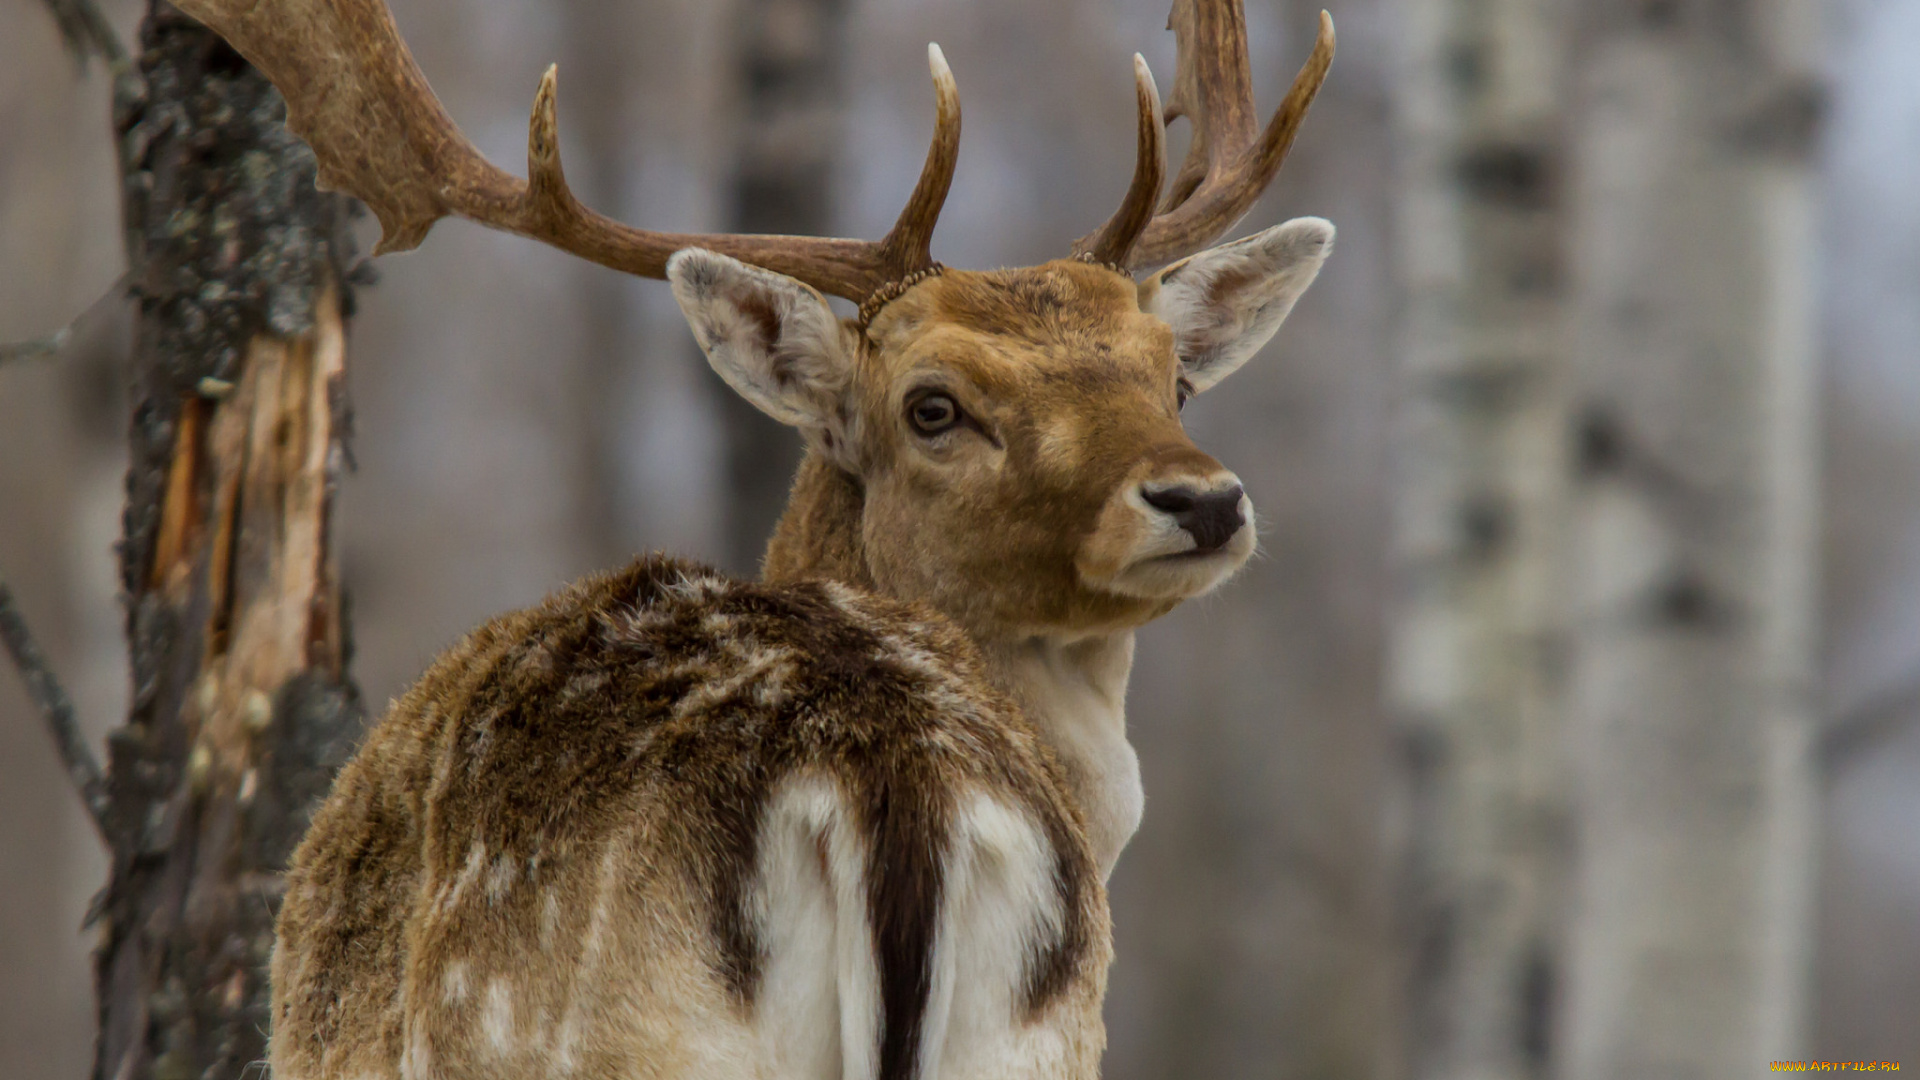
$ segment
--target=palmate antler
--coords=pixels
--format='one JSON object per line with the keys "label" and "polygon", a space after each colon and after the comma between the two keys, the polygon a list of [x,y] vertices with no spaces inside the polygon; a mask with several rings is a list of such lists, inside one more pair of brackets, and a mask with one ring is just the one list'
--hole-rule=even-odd
{"label": "palmate antler", "polygon": [[383,229],[378,253],[416,248],[436,220],[450,213],[538,240],[605,266],[642,276],[662,279],[669,256],[687,246],[704,247],[807,282],[822,291],[860,301],[888,283],[930,266],[930,236],[954,174],[960,130],[960,105],[952,76],[937,46],[929,49],[938,110],[936,131],[920,181],[893,229],[879,242],[813,237],[662,233],[628,227],[586,208],[570,193],[561,167],[555,106],[556,70],[547,69],[536,96],[529,130],[527,181],[496,168],[461,134],[429,86],[400,36],[385,0],[181,0],[179,8],[214,29],[279,88],[289,104],[289,126],[315,150],[322,187],[349,192],[371,206]]}
{"label": "palmate antler", "polygon": [[[799,279],[827,293],[865,302],[933,268],[930,239],[957,163],[960,111],[957,88],[937,45],[929,49],[937,106],[936,130],[920,180],[892,230],[880,241],[791,236],[667,233],[631,228],[579,204],[566,184],[559,154],[554,67],[542,78],[530,120],[527,181],[495,167],[459,132],[412,59],[384,0],[175,0],[183,11],[214,29],[279,88],[289,104],[289,126],[315,150],[321,186],[353,194],[371,207],[383,228],[377,253],[414,248],[439,218],[452,214],[535,239],[611,268],[646,277],[663,278],[668,257],[681,248],[700,246]],[[1254,143],[1242,0],[1177,0],[1170,21],[1180,47],[1179,74],[1166,117],[1186,115],[1195,123],[1194,148],[1159,216],[1151,214],[1164,174],[1164,125],[1151,75],[1136,55],[1141,120],[1139,163],[1126,200],[1105,227],[1076,245],[1076,251],[1115,265],[1138,266],[1194,251],[1225,231],[1245,212],[1277,169],[1332,56],[1331,22],[1323,13],[1320,41],[1266,136]]]}
{"label": "palmate antler", "polygon": [[[1252,95],[1245,18],[1240,0],[1175,0],[1168,23],[1177,41],[1177,73],[1163,119],[1187,118],[1193,131],[1189,153],[1157,213],[1140,216],[1137,205],[1141,192],[1158,193],[1163,166],[1157,158],[1149,165],[1149,126],[1143,119],[1135,178],[1120,211],[1100,230],[1075,242],[1074,253],[1122,266],[1143,267],[1171,261],[1204,248],[1232,228],[1262,194],[1282,165],[1307,111],[1329,71],[1336,44],[1331,16],[1322,10],[1316,43],[1271,122],[1261,132]],[[1122,222],[1140,221],[1129,234]],[[1150,137],[1156,146],[1165,136],[1158,132]],[[1137,71],[1144,73],[1144,62],[1136,57]]]}

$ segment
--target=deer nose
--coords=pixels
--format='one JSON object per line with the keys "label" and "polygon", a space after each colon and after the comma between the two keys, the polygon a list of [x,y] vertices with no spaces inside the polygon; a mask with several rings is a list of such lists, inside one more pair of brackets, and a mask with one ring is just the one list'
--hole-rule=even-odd
{"label": "deer nose", "polygon": [[1141,488],[1141,496],[1147,504],[1169,515],[1194,538],[1196,551],[1212,551],[1224,546],[1246,523],[1240,507],[1244,492],[1241,485],[1237,484],[1216,492],[1203,492],[1191,486],[1180,485],[1162,488]]}

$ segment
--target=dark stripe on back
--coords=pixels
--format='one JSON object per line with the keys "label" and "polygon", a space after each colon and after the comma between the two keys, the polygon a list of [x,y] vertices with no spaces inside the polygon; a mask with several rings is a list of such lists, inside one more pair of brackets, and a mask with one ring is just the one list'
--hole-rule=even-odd
{"label": "dark stripe on back", "polygon": [[768,792],[764,782],[739,785],[731,799],[715,799],[707,805],[714,824],[714,842],[722,869],[714,875],[710,923],[718,945],[719,971],[735,1001],[744,1006],[752,1004],[765,962],[764,945],[758,940],[749,908],[751,881],[758,855],[758,831]]}
{"label": "dark stripe on back", "polygon": [[[842,785],[867,840],[866,902],[879,985],[877,1080],[914,1080],[922,1051],[952,814],[952,772],[1005,761],[1000,717],[964,719],[944,714],[926,698],[926,674],[896,663],[887,633],[932,634],[888,611],[853,617],[820,585],[776,586],[730,582],[709,594],[685,600],[667,590],[623,589],[641,623],[609,623],[608,661],[634,678],[623,694],[630,728],[616,743],[621,777],[644,769],[691,812],[676,821],[688,849],[701,855],[710,896],[715,970],[739,1006],[751,1008],[766,970],[766,943],[760,940],[751,903],[761,830],[769,796],[797,765],[823,766]],[[746,684],[725,700],[681,716],[674,708],[688,693],[738,672],[745,658],[723,647],[730,642],[789,651],[792,660],[776,700],[760,701]],[[983,762],[938,749],[932,734],[955,722],[973,725],[971,740],[989,747]],[[1077,897],[1066,905],[1076,944],[1084,940]],[[669,677],[661,669],[698,657],[712,660]],[[929,639],[920,645],[941,652],[953,645]],[[1056,813],[1048,831],[1057,833],[1066,826]],[[707,619],[716,613],[729,617],[718,629]],[[645,745],[637,756],[627,756],[626,746]]]}
{"label": "dark stripe on back", "polygon": [[940,783],[933,777],[918,778],[897,767],[888,769],[866,794],[865,816],[872,840],[868,877],[870,914],[881,987],[878,1080],[911,1080],[915,1077],[931,985],[933,951],[943,884],[942,867],[948,841],[945,807],[939,804]]}
{"label": "dark stripe on back", "polygon": [[1025,993],[1026,1018],[1033,1019],[1068,989],[1088,950],[1090,934],[1087,917],[1088,891],[1096,887],[1094,869],[1083,845],[1077,841],[1067,822],[1053,808],[1036,804],[1028,808],[1044,825],[1055,857],[1054,884],[1062,915],[1060,931],[1052,940],[1038,943],[1028,960]]}

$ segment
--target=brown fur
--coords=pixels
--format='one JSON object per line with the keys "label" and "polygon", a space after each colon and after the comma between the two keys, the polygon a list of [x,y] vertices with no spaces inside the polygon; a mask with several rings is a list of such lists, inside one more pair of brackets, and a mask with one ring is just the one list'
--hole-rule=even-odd
{"label": "brown fur", "polygon": [[[556,1032],[571,1006],[593,1001],[597,1019],[576,1035],[577,1077],[674,1075],[668,1063],[699,1058],[702,1024],[622,1025],[616,1003],[636,989],[582,973],[603,858],[618,858],[617,937],[623,978],[642,971],[675,985],[680,1002],[648,995],[648,1010],[750,1015],[761,952],[744,909],[759,806],[786,776],[814,771],[855,785],[854,802],[878,839],[872,897],[888,1018],[913,1017],[922,998],[939,880],[931,857],[957,790],[973,786],[1004,793],[1041,823],[1056,852],[1067,921],[1032,959],[1027,1009],[1044,1012],[1079,984],[1097,1005],[1107,953],[1105,899],[1050,752],[1007,700],[986,688],[976,650],[932,613],[822,585],[753,586],[664,558],[648,558],[619,573],[585,580],[533,609],[496,618],[449,651],[392,710],[345,771],[294,860],[275,959],[274,1069],[282,1078],[392,1076],[410,1054],[418,1076],[555,1075]],[[490,979],[509,979],[516,1029],[535,1029],[501,1054],[474,1033]],[[886,1028],[881,1075],[906,1077],[918,1030]],[[686,925],[689,912],[709,912],[708,925]]]}
{"label": "brown fur", "polygon": [[[790,505],[772,541],[764,568],[768,581],[791,580],[822,573],[930,604],[984,642],[1032,634],[1131,628],[1171,610],[1176,600],[1136,598],[1086,587],[1075,566],[1082,549],[1103,527],[1102,515],[1116,490],[1156,475],[1205,475],[1222,470],[1218,462],[1194,447],[1179,424],[1177,361],[1168,324],[1140,312],[1131,278],[1077,260],[1060,260],[1037,267],[993,272],[948,271],[915,287],[878,313],[860,352],[857,403],[866,475],[856,479],[813,452],[799,472]],[[913,437],[900,432],[903,395],[925,381],[953,390],[964,408],[986,415],[1006,445],[999,468],[966,468],[965,456],[983,457],[981,442],[956,432],[944,471],[903,448]],[[1071,424],[1071,452],[1064,458],[1043,452],[1047,424]]]}
{"label": "brown fur", "polygon": [[[392,709],[343,773],[293,862],[274,961],[273,1066],[280,1080],[704,1077],[836,1072],[868,1059],[877,1080],[906,1080],[959,1047],[965,1076],[1096,1077],[1110,933],[1102,878],[1139,818],[1138,773],[1121,712],[1134,628],[1225,578],[1253,547],[1249,528],[1203,551],[1142,495],[1155,484],[1237,491],[1238,480],[1187,440],[1177,413],[1190,370],[1168,322],[1141,309],[1163,286],[1072,260],[994,273],[948,271],[907,288],[859,332],[798,283],[703,252],[681,252],[668,271],[715,370],[760,407],[800,427],[810,445],[757,585],[656,556],[489,622],[446,653]],[[1245,241],[1195,280],[1273,256],[1295,276],[1228,308],[1180,280],[1183,332],[1236,365],[1272,331],[1323,259],[1332,228],[1306,219]],[[966,423],[932,436],[911,427],[908,403],[933,390],[953,397]],[[963,968],[986,982],[956,988]]]}

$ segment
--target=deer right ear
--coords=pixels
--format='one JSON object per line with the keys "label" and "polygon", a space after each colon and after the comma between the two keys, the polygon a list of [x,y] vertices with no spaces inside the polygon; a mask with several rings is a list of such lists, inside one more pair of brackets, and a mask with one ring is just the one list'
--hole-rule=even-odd
{"label": "deer right ear", "polygon": [[1313,282],[1333,246],[1334,226],[1323,218],[1309,217],[1294,219],[1238,241],[1206,250],[1170,265],[1139,283],[1140,308],[1165,320],[1174,329],[1175,345],[1187,379],[1196,392],[1208,389],[1236,370],[1272,338],[1299,298]]}
{"label": "deer right ear", "polygon": [[796,280],[707,250],[689,247],[676,253],[667,261],[666,272],[672,291],[712,367],[728,385],[771,418],[800,429],[808,440],[836,458],[845,458],[852,442],[847,398],[856,354],[851,335],[818,291]]}

